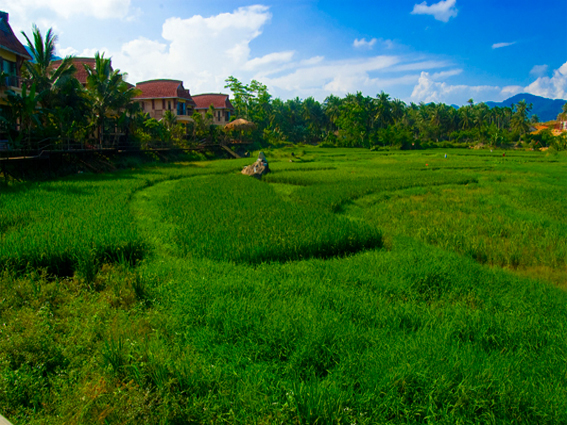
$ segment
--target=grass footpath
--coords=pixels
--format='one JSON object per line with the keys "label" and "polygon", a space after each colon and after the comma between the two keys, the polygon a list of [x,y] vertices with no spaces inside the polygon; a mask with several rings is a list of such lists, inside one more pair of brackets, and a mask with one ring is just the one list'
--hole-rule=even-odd
{"label": "grass footpath", "polygon": [[260,182],[237,173],[249,160],[215,161],[130,171],[101,176],[84,176],[2,190],[0,199],[0,412],[15,424],[184,424],[188,423],[275,424],[554,424],[567,423],[567,277],[565,197],[567,157],[525,152],[507,153],[506,157],[481,151],[438,151],[381,153],[358,150],[303,148],[290,164],[291,150],[266,151],[273,173]]}

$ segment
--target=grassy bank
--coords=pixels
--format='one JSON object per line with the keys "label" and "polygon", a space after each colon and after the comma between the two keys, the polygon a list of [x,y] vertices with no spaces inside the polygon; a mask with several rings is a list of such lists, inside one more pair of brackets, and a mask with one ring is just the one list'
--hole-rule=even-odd
{"label": "grassy bank", "polygon": [[175,423],[429,423],[450,424],[499,423],[552,424],[567,422],[567,377],[564,372],[567,353],[567,279],[565,197],[567,158],[536,153],[496,154],[466,151],[391,153],[309,148],[266,152],[273,172],[260,182],[237,173],[250,159],[169,166],[97,176],[81,176],[11,189],[0,193],[0,412],[16,424]]}

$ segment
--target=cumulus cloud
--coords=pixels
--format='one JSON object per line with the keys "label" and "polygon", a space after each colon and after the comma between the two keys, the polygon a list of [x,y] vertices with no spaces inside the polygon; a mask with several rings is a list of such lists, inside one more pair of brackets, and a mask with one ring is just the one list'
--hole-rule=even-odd
{"label": "cumulus cloud", "polygon": [[508,94],[513,91],[511,87],[503,89],[497,86],[481,85],[477,86],[461,85],[451,85],[444,81],[437,81],[438,78],[446,78],[449,74],[441,73],[431,75],[427,72],[422,72],[420,76],[417,84],[414,88],[410,98],[414,102],[433,102],[437,103],[441,102],[449,104],[456,104],[461,105],[471,98],[477,98],[499,100],[504,100],[503,93],[505,89]]}
{"label": "cumulus cloud", "polygon": [[341,96],[360,91],[367,95],[374,96],[382,90],[387,91],[393,88],[406,88],[410,91],[419,79],[419,73],[394,71],[398,67],[414,68],[411,63],[415,58],[391,55],[382,55],[364,59],[330,60],[323,59],[319,63],[303,66],[295,64],[289,73],[281,75],[264,75],[261,80],[278,96],[289,97],[307,97],[312,96],[316,99],[323,100],[330,94]]}
{"label": "cumulus cloud", "polygon": [[347,93],[365,89],[373,85],[372,80],[369,76],[370,72],[382,71],[388,69],[398,62],[399,58],[392,56],[377,56],[372,58],[362,59],[354,59],[338,61],[327,61],[323,60],[315,64],[294,67],[293,71],[285,75],[273,77],[269,75],[264,75],[263,80],[267,85],[285,92],[296,92],[301,95],[324,97],[329,94],[342,95]]}
{"label": "cumulus cloud", "polygon": [[165,42],[140,37],[123,45],[120,52],[113,53],[113,63],[121,69],[129,71],[130,79],[136,81],[158,78],[183,79],[186,86],[191,88],[192,92],[207,91],[221,91],[224,87],[225,79],[238,71],[249,72],[291,60],[293,52],[272,53],[259,58],[251,58],[250,42],[260,35],[264,26],[272,18],[267,6],[256,6],[242,7],[230,13],[223,13],[209,17],[197,15],[187,19],[171,18],[166,20],[162,28],[162,36]]}
{"label": "cumulus cloud", "polygon": [[513,96],[524,91],[525,91],[524,87],[516,85],[511,85],[513,86],[509,86],[503,87],[501,92],[504,98],[508,98]]}
{"label": "cumulus cloud", "polygon": [[553,76],[551,77],[543,76],[538,78],[532,83],[525,88],[525,91],[532,94],[553,99],[567,99],[567,62],[558,69],[553,71]]}
{"label": "cumulus cloud", "polygon": [[514,45],[517,42],[502,42],[500,43],[496,43],[492,45],[492,49],[497,49]]}
{"label": "cumulus cloud", "polygon": [[0,7],[3,10],[10,10],[15,14],[22,16],[27,16],[29,11],[34,10],[49,10],[59,16],[66,18],[76,15],[82,15],[91,16],[99,19],[118,18],[126,18],[129,14],[131,10],[131,0],[20,0],[16,1],[12,0],[0,0]]}
{"label": "cumulus cloud", "polygon": [[255,58],[248,61],[243,67],[243,69],[250,70],[258,70],[264,68],[269,68],[275,65],[283,63],[288,63],[292,60],[295,53],[294,51],[286,51],[280,52],[271,53],[259,58]]}
{"label": "cumulus cloud", "polygon": [[530,72],[530,75],[536,77],[543,77],[548,71],[548,65],[535,65]]}
{"label": "cumulus cloud", "polygon": [[411,14],[418,14],[431,15],[437,20],[444,22],[448,22],[450,18],[457,16],[458,12],[456,8],[456,0],[443,0],[430,6],[429,7],[425,1],[419,4],[415,4]]}
{"label": "cumulus cloud", "polygon": [[111,53],[109,49],[105,47],[99,48],[89,48],[79,51],[72,47],[62,48],[58,43],[56,46],[56,55],[62,57],[70,56],[79,57],[90,57],[90,58],[94,57],[96,53],[100,53],[102,55],[106,58],[111,57]]}
{"label": "cumulus cloud", "polygon": [[[417,83],[414,88],[410,99],[415,102],[438,102],[462,104],[469,98],[478,98],[496,101],[501,101],[520,93],[527,93],[553,99],[567,99],[567,62],[558,69],[553,71],[553,77],[541,76],[527,86],[512,85],[503,87],[491,86],[452,85],[443,80],[451,75],[451,71],[432,74],[426,72],[422,72]],[[547,66],[535,67],[537,73],[547,71]]]}
{"label": "cumulus cloud", "polygon": [[[124,44],[119,52],[113,52],[112,57],[114,66],[129,73],[129,81],[136,82],[158,78],[182,79],[192,93],[224,91],[225,79],[231,74],[244,81],[256,79],[267,85],[273,95],[284,97],[311,96],[321,100],[330,94],[340,95],[360,91],[373,95],[394,85],[405,85],[409,91],[417,81],[421,70],[445,68],[448,63],[415,56],[377,55],[372,57],[340,60],[329,60],[322,56],[298,58],[298,52],[293,50],[272,52],[256,57],[252,55],[250,43],[261,35],[264,27],[271,19],[269,8],[264,6],[241,7],[231,13],[224,13],[210,17],[196,16],[187,19],[173,18],[166,20],[162,28],[162,40],[153,40],[141,37]],[[382,40],[368,41],[364,43],[378,44]]]}
{"label": "cumulus cloud", "polygon": [[79,53],[76,49],[72,47],[63,48],[62,49],[60,45],[56,45],[56,49],[57,55],[62,57],[71,56],[71,55],[75,56]]}
{"label": "cumulus cloud", "polygon": [[352,45],[356,48],[363,49],[372,49],[375,44],[376,44],[377,40],[376,38],[372,38],[372,39],[368,41],[364,38],[360,39],[355,39]]}

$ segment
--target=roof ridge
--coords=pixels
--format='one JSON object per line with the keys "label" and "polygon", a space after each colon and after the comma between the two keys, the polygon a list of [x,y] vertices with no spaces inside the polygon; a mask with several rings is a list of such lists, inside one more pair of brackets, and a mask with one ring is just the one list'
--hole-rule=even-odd
{"label": "roof ridge", "polygon": [[183,81],[182,80],[168,79],[154,79],[150,80],[142,81],[135,84],[141,84],[153,82],[174,82],[181,83],[182,85]]}

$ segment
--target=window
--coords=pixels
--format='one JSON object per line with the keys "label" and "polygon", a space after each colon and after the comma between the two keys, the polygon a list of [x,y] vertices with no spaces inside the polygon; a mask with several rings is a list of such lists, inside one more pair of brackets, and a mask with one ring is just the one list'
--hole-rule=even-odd
{"label": "window", "polygon": [[165,99],[162,99],[162,109],[165,110]]}
{"label": "window", "polygon": [[156,100],[152,99],[152,110],[155,110],[155,101]]}
{"label": "window", "polygon": [[168,101],[168,110],[172,111],[171,110],[171,101]]}
{"label": "window", "polygon": [[0,66],[0,71],[2,71],[8,75],[9,76],[16,76],[16,63],[7,60],[2,58],[1,61]]}

